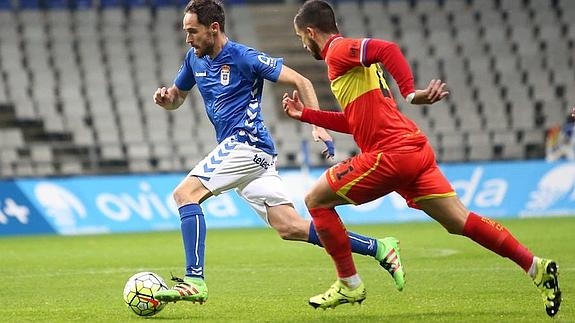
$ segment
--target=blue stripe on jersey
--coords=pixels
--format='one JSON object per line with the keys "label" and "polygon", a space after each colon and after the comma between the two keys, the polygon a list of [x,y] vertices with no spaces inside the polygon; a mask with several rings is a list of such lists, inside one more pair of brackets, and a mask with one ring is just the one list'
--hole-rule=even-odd
{"label": "blue stripe on jersey", "polygon": [[174,82],[180,90],[189,91],[196,84],[204,102],[206,112],[215,129],[218,143],[229,137],[234,136],[239,141],[252,145],[272,155],[276,154],[274,144],[270,134],[264,124],[262,115],[261,102],[264,80],[277,81],[283,64],[283,59],[271,57],[254,49],[238,43],[228,41],[220,53],[213,60],[206,56],[200,58],[196,57],[194,48],[189,50]]}

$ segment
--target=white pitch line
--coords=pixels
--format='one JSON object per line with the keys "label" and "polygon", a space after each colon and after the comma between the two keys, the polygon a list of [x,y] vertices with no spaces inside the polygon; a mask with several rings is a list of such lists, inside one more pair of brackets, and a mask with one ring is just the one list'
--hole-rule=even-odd
{"label": "white pitch line", "polygon": [[447,257],[456,254],[460,253],[460,251],[459,250],[444,248],[439,248],[435,249],[422,249],[422,251],[427,255],[425,256],[438,257]]}

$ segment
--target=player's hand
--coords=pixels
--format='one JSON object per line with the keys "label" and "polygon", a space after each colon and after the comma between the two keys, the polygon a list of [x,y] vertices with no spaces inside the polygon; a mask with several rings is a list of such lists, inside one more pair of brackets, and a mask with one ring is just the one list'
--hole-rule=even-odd
{"label": "player's hand", "polygon": [[154,103],[161,106],[166,108],[167,107],[173,104],[174,100],[173,96],[171,96],[168,90],[169,89],[165,87],[161,87],[156,90],[153,96]]}
{"label": "player's hand", "polygon": [[426,88],[422,90],[416,90],[413,99],[410,103],[419,105],[424,104],[432,104],[436,102],[441,100],[449,94],[449,92],[445,90],[446,84],[439,79],[432,79]]}
{"label": "player's hand", "polygon": [[[297,120],[301,120],[302,115],[304,108],[303,102],[300,100],[298,91],[294,90],[291,98],[288,93],[284,93],[282,103],[284,110],[288,116],[292,118]],[[325,143],[326,147],[322,152],[322,154],[326,159],[330,159],[334,157],[335,153],[335,149],[331,135],[323,128],[312,125],[312,135],[315,142],[321,140]]]}
{"label": "player's hand", "polygon": [[291,98],[288,93],[284,93],[282,101],[282,105],[285,113],[290,117],[299,121],[301,118],[304,107],[303,102],[300,100],[299,95],[297,90],[294,90]]}
{"label": "player's hand", "polygon": [[315,142],[322,141],[323,141],[326,146],[326,148],[321,152],[322,156],[326,159],[333,159],[335,154],[335,148],[332,137],[331,136],[325,129],[321,127],[313,126],[312,131],[312,135],[314,139]]}

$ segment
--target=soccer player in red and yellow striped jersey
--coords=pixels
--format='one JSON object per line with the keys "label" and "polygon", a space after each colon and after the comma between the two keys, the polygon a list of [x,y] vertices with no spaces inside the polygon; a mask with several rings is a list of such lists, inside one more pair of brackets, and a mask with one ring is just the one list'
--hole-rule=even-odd
{"label": "soccer player in red and yellow striped jersey", "polygon": [[[294,19],[295,32],[305,47],[315,58],[326,62],[332,91],[342,109],[339,113],[304,108],[296,90],[291,97],[286,93],[283,100],[284,109],[290,117],[335,131],[351,134],[361,151],[358,155],[328,169],[307,195],[305,200],[320,239],[336,266],[338,279],[327,292],[310,298],[309,303],[314,307],[326,308],[345,303],[363,302],[366,295],[364,285],[355,268],[344,226],[335,210],[337,205],[366,203],[394,191],[403,196],[411,207],[420,209],[442,225],[449,233],[466,236],[482,246],[513,261],[532,277],[540,290],[548,316],[554,316],[559,309],[561,298],[557,277],[557,265],[555,261],[536,257],[503,226],[492,220],[469,211],[458,198],[454,190],[437,165],[434,152],[426,137],[413,122],[399,111],[383,75],[382,66],[394,78],[404,98],[412,104],[433,104],[449,94],[440,80],[432,80],[425,89],[416,90],[411,70],[405,58],[395,43],[378,39],[353,39],[342,36],[337,28],[335,14],[329,4],[322,0],[309,0],[302,5]],[[391,260],[390,272],[396,271]]]}

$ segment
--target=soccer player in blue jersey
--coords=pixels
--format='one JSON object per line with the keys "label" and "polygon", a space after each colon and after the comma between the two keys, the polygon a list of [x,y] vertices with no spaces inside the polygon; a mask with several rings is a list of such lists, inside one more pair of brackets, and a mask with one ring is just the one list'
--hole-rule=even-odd
{"label": "soccer player in blue jersey", "polygon": [[[275,167],[276,153],[273,141],[264,124],[260,105],[264,80],[289,84],[298,90],[307,106],[318,107],[318,102],[312,84],[308,79],[286,66],[281,58],[274,58],[252,48],[229,40],[225,33],[225,15],[221,4],[214,0],[197,0],[189,2],[184,11],[183,28],[190,48],[172,86],[158,88],[153,97],[155,103],[170,111],[181,106],[193,86],[197,86],[203,98],[207,115],[215,127],[218,146],[194,167],[176,188],[173,195],[179,210],[186,263],[186,274],[172,289],[158,292],[154,297],[161,301],[187,301],[204,303],[209,294],[204,279],[204,259],[206,232],[206,225],[200,204],[209,197],[233,189],[285,240],[298,240],[322,246],[312,223],[299,216],[289,198]],[[374,257],[393,277],[397,289],[402,291],[404,283],[404,272],[401,264],[397,239],[390,237],[378,240],[348,231],[353,252]],[[333,146],[330,135],[322,128],[315,127],[313,133],[316,140],[322,139],[327,145],[328,154],[333,156]]]}

